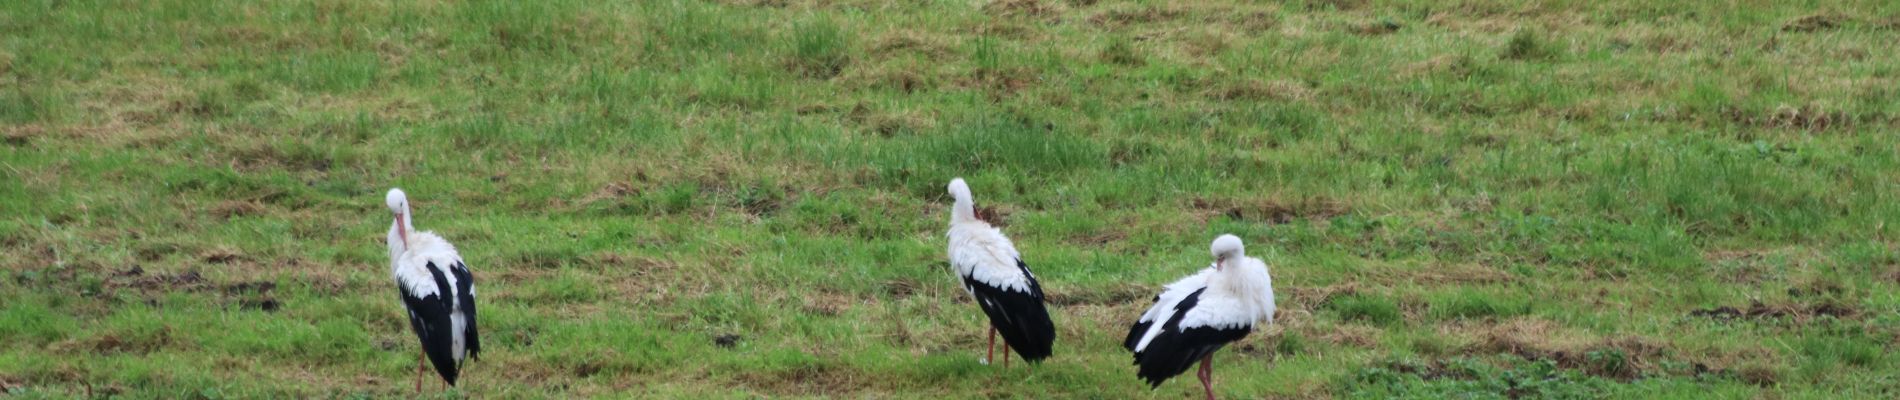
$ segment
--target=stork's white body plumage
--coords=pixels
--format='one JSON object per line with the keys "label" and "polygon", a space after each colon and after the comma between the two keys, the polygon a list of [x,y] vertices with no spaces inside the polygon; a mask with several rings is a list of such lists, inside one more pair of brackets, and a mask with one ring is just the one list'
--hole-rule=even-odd
{"label": "stork's white body plumage", "polygon": [[1012,292],[1031,293],[1036,281],[1030,272],[1015,265],[1021,257],[1011,241],[997,229],[982,221],[953,222],[947,236],[949,240],[948,251],[949,257],[959,276]]}
{"label": "stork's white body plumage", "polygon": [[[414,232],[406,196],[398,189],[392,189],[386,200],[395,217],[388,234],[392,277],[398,288],[412,326],[422,345],[424,357],[433,364],[447,386],[457,382],[462,361],[469,358],[477,358],[480,350],[476,320],[474,278],[452,244],[432,232]],[[420,374],[416,388],[420,391]]]}
{"label": "stork's white body plumage", "polygon": [[1212,244],[1216,265],[1168,285],[1155,299],[1155,303],[1132,327],[1123,345],[1134,353],[1135,363],[1141,366],[1137,374],[1156,388],[1167,379],[1184,372],[1196,361],[1203,363],[1199,376],[1209,399],[1213,398],[1211,387],[1211,362],[1213,353],[1227,344],[1244,338],[1260,322],[1270,323],[1276,310],[1267,263],[1259,259],[1245,256],[1240,239],[1231,235],[1223,235]]}
{"label": "stork's white body plumage", "polygon": [[974,215],[973,201],[967,184],[960,178],[951,182],[948,189],[955,198],[948,232],[948,257],[963,286],[991,320],[990,340],[993,354],[995,336],[1000,333],[1005,341],[1004,358],[1006,366],[1010,348],[1014,348],[1026,361],[1037,362],[1051,355],[1055,331],[1044,304],[1044,296],[1039,283],[1013,244],[1002,232]]}

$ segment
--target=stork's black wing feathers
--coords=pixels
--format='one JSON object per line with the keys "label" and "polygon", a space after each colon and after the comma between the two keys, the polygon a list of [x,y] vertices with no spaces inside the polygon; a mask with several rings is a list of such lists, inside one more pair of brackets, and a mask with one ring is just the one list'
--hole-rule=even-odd
{"label": "stork's black wing feathers", "polygon": [[964,283],[972,292],[993,326],[1003,337],[1006,343],[1027,361],[1037,362],[1050,356],[1055,335],[1055,329],[1044,304],[1044,296],[1039,284],[1021,260],[1017,260],[1018,267],[1022,270],[1029,283],[1029,293],[1007,290],[964,276]]}
{"label": "stork's black wing feathers", "polygon": [[1194,327],[1183,330],[1179,325],[1188,312],[1196,306],[1205,287],[1190,294],[1179,303],[1163,326],[1162,332],[1137,356],[1138,375],[1156,388],[1164,381],[1185,372],[1196,362],[1210,355],[1227,344],[1242,339],[1252,331],[1251,326],[1222,329],[1211,327]]}
{"label": "stork's black wing feathers", "polygon": [[1032,295],[1040,302],[1043,298],[1044,294],[1040,286],[1039,282],[1028,268],[1025,262],[1020,259],[1016,260],[1017,266],[1022,274],[1027,278],[1028,284]]}
{"label": "stork's black wing feathers", "polygon": [[[1134,353],[1141,338],[1151,327],[1155,321],[1151,320],[1143,323],[1138,317],[1137,322],[1132,325],[1128,334],[1124,341],[1124,347]],[[1152,298],[1151,303],[1158,303],[1161,298],[1159,294]],[[1139,361],[1139,353],[1136,351],[1135,357],[1137,364]]]}
{"label": "stork's black wing feathers", "polygon": [[1132,325],[1128,334],[1123,343],[1125,348],[1130,351],[1135,353],[1136,361],[1139,362],[1140,353],[1135,351],[1141,337],[1152,327],[1154,321],[1142,322],[1138,321]]}
{"label": "stork's black wing feathers", "polygon": [[451,270],[457,281],[456,295],[458,299],[456,311],[463,314],[465,325],[466,359],[479,359],[480,345],[477,327],[476,308],[473,290],[474,278],[464,263],[457,259]]}
{"label": "stork's black wing feathers", "polygon": [[408,285],[401,285],[401,295],[409,314],[412,326],[420,341],[425,354],[442,378],[450,385],[454,385],[458,376],[458,372],[453,355],[453,325],[451,319],[452,303],[446,294],[450,287],[445,276],[432,263],[427,266],[438,289],[436,293],[420,297],[409,291]]}

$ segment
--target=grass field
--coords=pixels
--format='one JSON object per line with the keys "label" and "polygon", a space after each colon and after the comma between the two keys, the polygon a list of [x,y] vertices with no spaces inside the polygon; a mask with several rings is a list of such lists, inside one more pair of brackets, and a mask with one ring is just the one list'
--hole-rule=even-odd
{"label": "grass field", "polygon": [[[387,271],[385,189],[400,186],[412,196],[416,225],[454,240],[479,278],[486,353],[464,373],[463,397],[1185,398],[1200,393],[1191,375],[1148,391],[1117,342],[1158,286],[1208,264],[1207,241],[1231,231],[1272,264],[1281,311],[1274,325],[1217,354],[1216,388],[1224,398],[1893,398],[1900,395],[1900,242],[1900,114],[1900,3],[1885,1],[1465,1],[1335,0],[1256,2],[741,0],[716,1],[0,1],[0,380],[16,398],[407,397],[418,351]],[[1006,371],[980,364],[985,320],[953,280],[943,253],[951,177],[969,178],[981,210],[1015,239],[1048,291],[1059,337],[1050,362]]]}

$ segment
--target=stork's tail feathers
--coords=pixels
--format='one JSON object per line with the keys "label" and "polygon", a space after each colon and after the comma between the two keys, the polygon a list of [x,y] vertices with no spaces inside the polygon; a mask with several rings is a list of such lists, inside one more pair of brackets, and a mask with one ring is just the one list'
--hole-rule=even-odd
{"label": "stork's tail feathers", "polygon": [[1004,296],[991,300],[1001,303],[1000,311],[1007,315],[1000,319],[1007,323],[997,323],[999,319],[992,315],[992,323],[1004,337],[1007,343],[1026,361],[1034,363],[1050,357],[1052,353],[1056,330],[1043,304],[1037,299],[1026,296]]}
{"label": "stork's tail feathers", "polygon": [[449,386],[456,386],[459,376],[459,369],[454,362],[436,362],[436,360],[431,360],[439,374]]}

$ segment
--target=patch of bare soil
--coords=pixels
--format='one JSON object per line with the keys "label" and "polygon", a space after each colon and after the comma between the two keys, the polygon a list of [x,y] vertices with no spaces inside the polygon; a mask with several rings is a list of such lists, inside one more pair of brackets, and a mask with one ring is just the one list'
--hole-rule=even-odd
{"label": "patch of bare soil", "polygon": [[1788,320],[1796,322],[1804,322],[1821,317],[1828,317],[1838,319],[1858,319],[1860,312],[1855,306],[1830,302],[1824,302],[1813,304],[1784,304],[1768,305],[1757,301],[1744,308],[1725,306],[1693,310],[1687,314],[1691,317],[1706,318],[1722,321],[1745,320]]}
{"label": "patch of bare soil", "polygon": [[136,342],[123,339],[116,335],[109,334],[91,338],[74,340],[55,344],[54,348],[64,351],[74,351],[99,354],[111,354],[120,353],[143,354],[148,353],[161,347],[170,342],[168,331],[161,331],[159,336],[153,340]]}
{"label": "patch of bare soil", "polygon": [[909,297],[921,290],[921,284],[914,279],[906,278],[901,278],[889,281],[884,284],[884,288],[887,294],[894,298],[901,299]]}
{"label": "patch of bare soil", "polygon": [[977,206],[973,210],[977,218],[997,228],[1006,228],[1008,225],[1008,217],[1013,214],[1013,210],[995,207]]}
{"label": "patch of bare soil", "polygon": [[922,55],[930,59],[942,59],[954,55],[955,51],[951,44],[952,40],[919,31],[907,30],[900,30],[882,36],[874,40],[870,45],[871,53],[887,58],[899,54],[905,53]]}
{"label": "patch of bare soil", "polygon": [[1148,24],[1170,20],[1180,17],[1183,13],[1180,9],[1160,6],[1148,6],[1144,7],[1110,9],[1090,17],[1089,21],[1096,25],[1107,28],[1117,28],[1140,24]]}
{"label": "patch of bare soil", "polygon": [[213,292],[242,309],[271,312],[280,309],[283,304],[270,293],[278,286],[274,281],[246,281],[226,283],[212,282],[194,270],[177,273],[148,273],[141,267],[135,265],[128,269],[113,273],[106,278],[103,286],[109,291],[129,290],[138,292],[147,298],[147,304],[158,305],[156,300],[161,293],[180,292]]}
{"label": "patch of bare soil", "polygon": [[1499,324],[1482,326],[1472,333],[1479,340],[1465,349],[1472,353],[1506,353],[1533,360],[1551,360],[1561,367],[1579,370],[1592,375],[1624,381],[1635,379],[1656,369],[1655,362],[1666,349],[1666,344],[1647,338],[1632,336],[1600,338],[1562,328],[1546,321],[1534,319],[1516,319]]}
{"label": "patch of bare soil", "polygon": [[1379,337],[1383,330],[1375,327],[1353,324],[1343,324],[1321,333],[1316,337],[1321,340],[1337,345],[1369,349],[1377,347]]}
{"label": "patch of bare soil", "polygon": [[167,274],[147,274],[142,267],[136,265],[126,270],[115,273],[107,279],[106,287],[128,288],[151,291],[193,291],[202,290],[205,280],[197,271],[187,271],[183,273]]}
{"label": "patch of bare soil", "polygon": [[1783,32],[1813,32],[1836,29],[1852,21],[1850,17],[1837,14],[1814,14],[1796,18],[1784,24],[1782,28]]}
{"label": "patch of bare soil", "polygon": [[1331,199],[1316,197],[1303,197],[1295,199],[1286,199],[1274,197],[1252,199],[1208,198],[1194,198],[1190,205],[1195,209],[1206,215],[1224,215],[1234,220],[1247,221],[1261,221],[1279,224],[1291,222],[1297,220],[1323,221],[1351,212],[1344,204]]}
{"label": "patch of bare soil", "polygon": [[1351,30],[1353,33],[1365,36],[1379,36],[1394,33],[1400,30],[1403,26],[1396,22],[1388,20],[1382,20],[1354,25]]}
{"label": "patch of bare soil", "polygon": [[205,251],[199,255],[205,262],[217,264],[227,264],[243,260],[244,256],[238,251],[223,247],[219,247]]}
{"label": "patch of bare soil", "polygon": [[[894,137],[901,133],[918,132],[936,126],[935,118],[927,113],[914,111],[900,111],[874,110],[859,103],[844,115],[845,119],[881,137]],[[911,83],[902,83],[904,91],[910,92],[912,88]]]}
{"label": "patch of bare soil", "polygon": [[43,135],[46,131],[43,127],[37,124],[23,124],[10,127],[0,128],[0,143],[14,147],[24,147],[30,144],[33,138]]}
{"label": "patch of bare soil", "polygon": [[954,83],[959,87],[983,90],[990,99],[997,100],[1011,98],[1023,93],[1043,80],[1036,71],[1026,68],[997,68],[995,69],[979,69],[972,75],[957,79]]}
{"label": "patch of bare soil", "polygon": [[219,203],[210,210],[211,215],[223,220],[228,220],[237,217],[258,215],[263,213],[265,209],[262,205],[254,201],[225,200]]}
{"label": "patch of bare soil", "polygon": [[1786,290],[1789,296],[1799,299],[1821,299],[1840,298],[1844,296],[1848,293],[1848,289],[1837,282],[1825,280],[1811,280],[1799,283],[1794,286]]}

